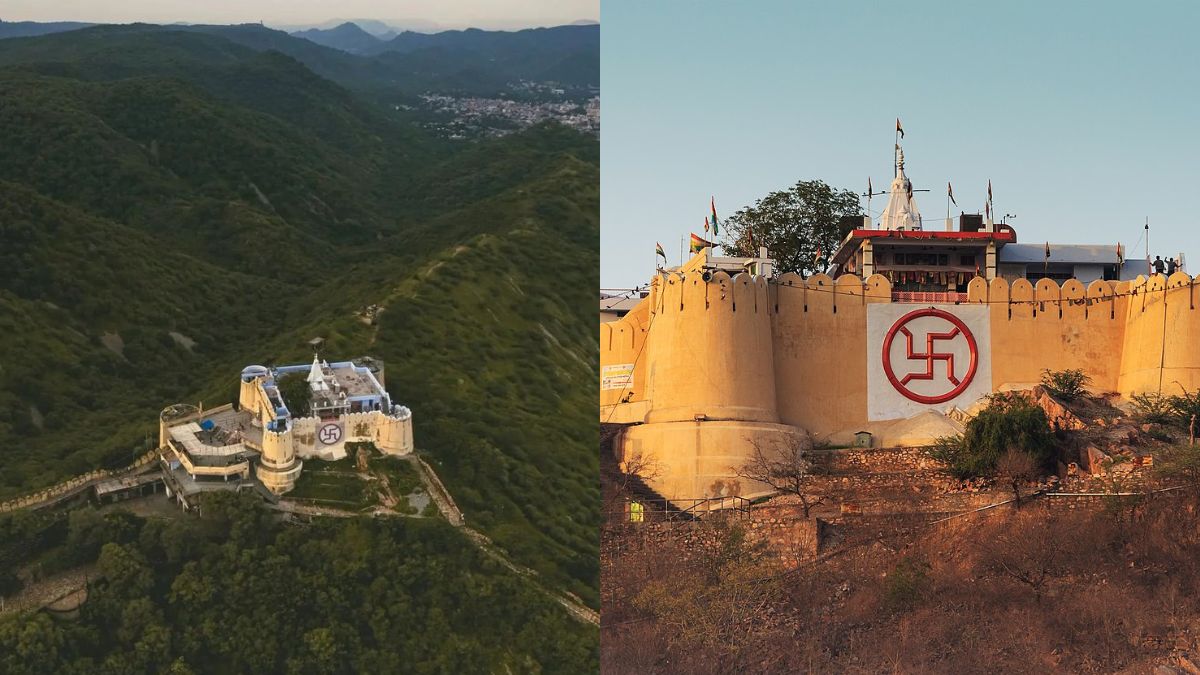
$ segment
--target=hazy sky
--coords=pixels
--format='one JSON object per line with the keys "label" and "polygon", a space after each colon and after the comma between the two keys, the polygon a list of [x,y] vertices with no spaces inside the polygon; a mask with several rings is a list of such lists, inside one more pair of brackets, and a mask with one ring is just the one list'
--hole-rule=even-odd
{"label": "hazy sky", "polygon": [[401,22],[415,20],[432,22],[444,28],[480,27],[501,29],[564,24],[583,19],[598,20],[599,0],[338,0],[334,2],[327,0],[0,0],[0,19],[7,21],[58,21],[69,20],[108,23],[150,22],[229,23],[264,22],[270,24],[319,24],[333,18],[369,18]]}
{"label": "hazy sky", "polygon": [[[865,192],[869,175],[876,189],[886,189],[891,179],[895,117],[904,121],[907,172],[919,190],[916,199],[924,217],[945,218],[945,184],[951,180],[960,206],[969,211],[983,209],[988,178],[992,179],[996,212],[1016,214],[1010,221],[1022,242],[1126,244],[1131,258],[1146,216],[1151,220],[1151,254],[1187,253],[1190,273],[1200,273],[1200,231],[1193,194],[1200,177],[1200,47],[1193,33],[1200,20],[1200,2],[772,2],[729,2],[604,0],[602,38],[602,287],[626,287],[645,282],[653,272],[655,241],[661,242],[675,265],[681,236],[701,231],[712,194],[720,216],[799,180],[819,178],[835,186]],[[876,217],[886,201],[872,201]]]}

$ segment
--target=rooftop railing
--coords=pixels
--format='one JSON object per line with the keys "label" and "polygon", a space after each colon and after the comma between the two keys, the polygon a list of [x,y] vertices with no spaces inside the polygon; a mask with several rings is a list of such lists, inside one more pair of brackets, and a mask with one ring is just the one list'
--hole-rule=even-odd
{"label": "rooftop railing", "polygon": [[892,291],[892,302],[932,303],[962,303],[967,301],[968,297],[968,293],[952,292],[897,291]]}

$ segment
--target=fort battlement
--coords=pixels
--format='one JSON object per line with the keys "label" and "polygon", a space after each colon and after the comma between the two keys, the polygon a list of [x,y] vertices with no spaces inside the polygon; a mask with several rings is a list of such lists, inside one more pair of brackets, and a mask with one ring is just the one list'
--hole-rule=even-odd
{"label": "fort battlement", "polygon": [[[383,364],[373,359],[327,363],[314,357],[313,363],[272,367],[251,364],[241,371],[237,403],[208,411],[207,415],[194,406],[180,404],[165,409],[160,416],[160,443],[167,444],[174,437],[175,462],[187,473],[181,480],[215,475],[248,479],[252,461],[256,477],[270,490],[278,495],[293,489],[305,459],[334,461],[347,457],[346,443],[374,443],[384,453],[401,455],[413,452],[413,413],[406,407],[394,404],[380,382]],[[210,456],[222,461],[220,466],[210,467],[195,459]],[[286,392],[296,410],[308,410],[303,416],[293,413],[284,397]],[[213,488],[198,483],[190,488],[200,491]]]}
{"label": "fort battlement", "polygon": [[[919,444],[954,429],[943,415],[952,408],[966,409],[988,392],[1032,386],[1046,370],[1082,369],[1091,377],[1093,388],[1127,397],[1140,392],[1200,388],[1200,292],[1195,279],[1181,272],[1116,282],[1039,279],[1035,281],[974,278],[957,302],[899,302],[886,276],[783,275],[776,278],[695,270],[657,274],[647,297],[621,320],[600,325],[600,421],[639,424],[626,435],[624,452],[654,456],[664,477],[655,485],[666,497],[690,499],[737,494],[747,488],[733,477],[733,468],[762,446],[785,443],[804,431],[847,444],[860,430],[874,434],[876,444]],[[939,378],[959,383],[965,378],[970,387],[934,392]]]}

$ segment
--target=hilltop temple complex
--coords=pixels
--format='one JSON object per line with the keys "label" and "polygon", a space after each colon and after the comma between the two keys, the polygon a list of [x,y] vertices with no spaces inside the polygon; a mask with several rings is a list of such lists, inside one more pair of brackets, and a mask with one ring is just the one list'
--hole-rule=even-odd
{"label": "hilltop temple complex", "polygon": [[[251,365],[242,370],[237,402],[205,411],[190,405],[172,405],[160,414],[160,457],[168,493],[186,505],[192,495],[212,490],[258,487],[278,496],[292,489],[303,468],[304,460],[336,461],[347,456],[346,443],[370,442],[387,455],[406,455],[413,451],[412,411],[393,402],[383,386],[383,364],[372,359],[330,363],[314,358],[313,363],[273,367]],[[292,379],[300,379],[299,386],[284,385]]]}
{"label": "hilltop temple complex", "polygon": [[822,275],[772,274],[765,253],[741,261],[742,269],[704,249],[681,267],[657,272],[644,295],[620,305],[611,299],[601,303],[600,422],[628,424],[616,449],[621,459],[653,463],[656,469],[648,484],[663,497],[680,502],[715,497],[763,495],[766,488],[738,477],[738,471],[757,451],[775,451],[811,435],[835,445],[865,443],[879,447],[919,446],[960,431],[964,415],[994,391],[1028,388],[1038,383],[1044,370],[1083,369],[1097,390],[1127,397],[1142,392],[1200,388],[1200,292],[1186,272],[1149,275],[1146,260],[1126,261],[1118,245],[1019,244],[1013,227],[968,214],[935,230],[920,216],[899,152],[896,173],[878,229],[865,217],[862,227],[850,228]]}

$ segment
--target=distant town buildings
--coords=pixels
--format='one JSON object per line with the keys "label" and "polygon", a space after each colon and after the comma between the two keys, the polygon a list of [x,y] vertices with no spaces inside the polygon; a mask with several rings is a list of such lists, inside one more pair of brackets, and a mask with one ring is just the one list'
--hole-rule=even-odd
{"label": "distant town buildings", "polygon": [[578,92],[567,92],[561,88],[540,83],[524,83],[510,85],[514,96],[501,98],[465,97],[427,93],[420,97],[424,111],[440,118],[423,123],[426,128],[449,138],[460,139],[502,136],[543,122],[554,121],[585,133],[598,134],[600,123],[600,103],[598,90],[585,92],[586,98],[581,98]]}

